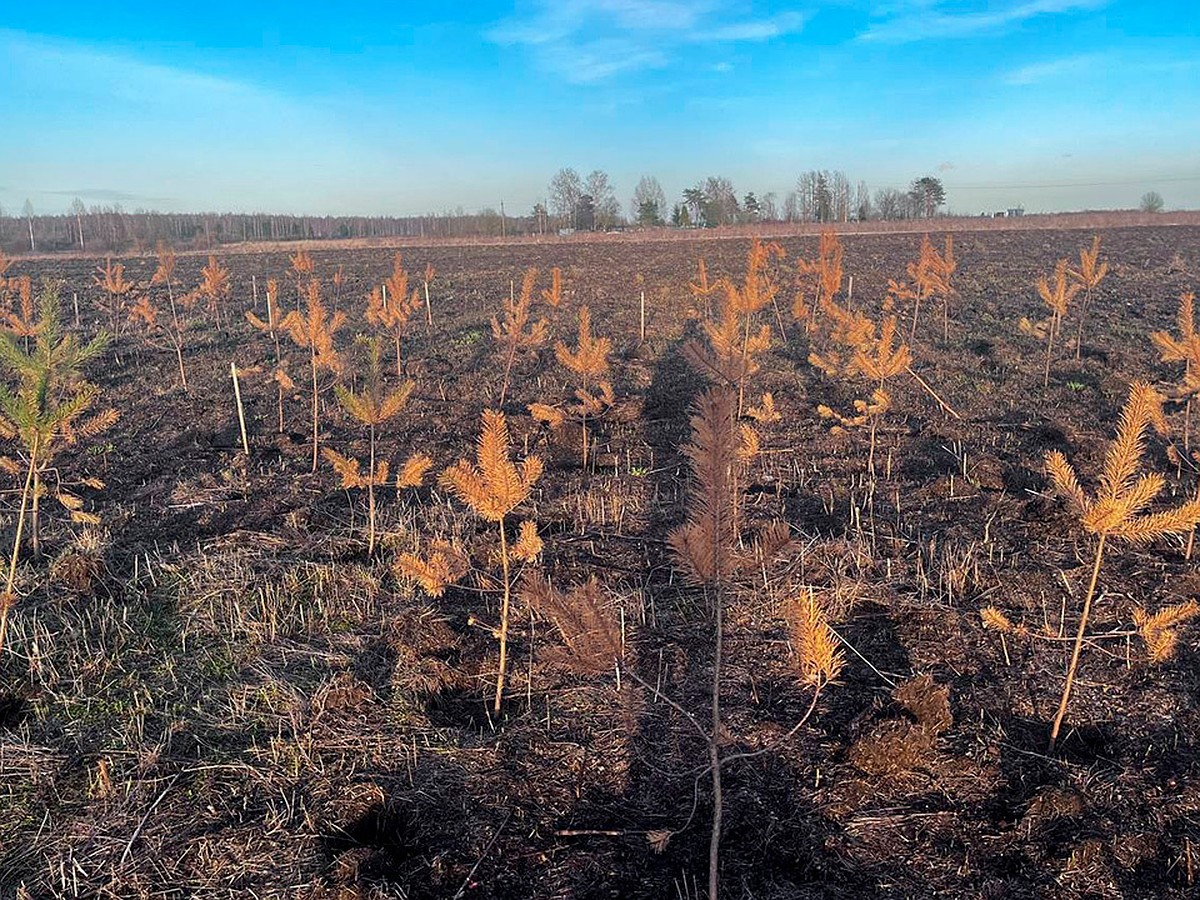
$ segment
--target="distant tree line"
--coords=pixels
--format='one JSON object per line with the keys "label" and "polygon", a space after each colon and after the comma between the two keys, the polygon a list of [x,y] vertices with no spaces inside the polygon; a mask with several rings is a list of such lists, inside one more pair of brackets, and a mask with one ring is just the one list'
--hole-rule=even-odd
{"label": "distant tree line", "polygon": [[[914,180],[907,191],[887,187],[872,194],[864,181],[852,184],[843,171],[813,170],[802,173],[782,202],[774,191],[758,195],[753,190],[739,196],[729,178],[713,175],[684,190],[678,202],[670,205],[657,178],[643,175],[633,191],[627,223],[636,226],[714,227],[765,222],[836,222],[933,217],[945,205],[945,190],[940,180],[929,175]],[[561,169],[555,174],[548,188],[549,205],[537,204],[534,214],[542,231],[546,226],[569,230],[603,230],[623,224],[608,174],[596,169],[585,180],[572,168]]]}
{"label": "distant tree line", "polygon": [[751,190],[739,196],[729,178],[713,175],[684,190],[678,201],[670,204],[658,179],[644,175],[635,186],[626,216],[608,173],[596,168],[585,177],[572,168],[562,168],[551,179],[545,200],[538,201],[528,213],[516,215],[489,207],[470,213],[461,208],[415,216],[304,216],[261,213],[165,213],[141,210],[125,211],[120,204],[88,207],[77,197],[66,214],[39,214],[27,199],[19,215],[0,207],[0,248],[10,252],[82,250],[86,252],[147,251],[162,241],[177,247],[202,249],[228,243],[371,238],[497,237],[546,234],[561,231],[604,231],[628,226],[702,228],[774,222],[834,222],[931,217],[946,203],[942,183],[931,175],[914,180],[907,191],[887,187],[871,193],[864,181],[852,184],[842,171],[813,170],[802,173],[782,201],[773,191],[759,195]]}

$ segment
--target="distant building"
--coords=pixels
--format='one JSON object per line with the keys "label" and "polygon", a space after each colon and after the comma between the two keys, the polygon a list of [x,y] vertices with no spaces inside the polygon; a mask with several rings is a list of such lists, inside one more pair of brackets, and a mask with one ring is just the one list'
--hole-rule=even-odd
{"label": "distant building", "polygon": [[1007,217],[1019,217],[1024,215],[1024,211],[1023,207],[1016,207],[1012,208],[1007,208]]}

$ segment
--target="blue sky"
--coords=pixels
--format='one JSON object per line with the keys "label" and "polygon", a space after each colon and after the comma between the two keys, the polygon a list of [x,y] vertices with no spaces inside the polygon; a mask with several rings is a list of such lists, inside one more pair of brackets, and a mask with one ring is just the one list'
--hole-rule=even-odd
{"label": "blue sky", "polygon": [[1200,208],[1200,3],[1006,0],[985,3],[906,0],[809,4],[731,0],[531,0],[481,3],[247,3],[243,0],[210,0],[204,4],[64,3],[6,4],[0,15],[0,203],[11,213],[29,198],[42,212],[64,210],[72,200],[136,208],[351,213],[408,213],[504,205],[509,212],[527,212],[560,166],[608,171],[625,206],[640,174],[659,177],[670,200],[706,175],[727,175],[739,191],[787,193],[803,169],[837,168],[873,187],[896,187],[929,172],[944,179],[951,209],[970,213],[1022,203],[1028,210],[1131,207],[1146,190],[1158,190],[1171,208]]}

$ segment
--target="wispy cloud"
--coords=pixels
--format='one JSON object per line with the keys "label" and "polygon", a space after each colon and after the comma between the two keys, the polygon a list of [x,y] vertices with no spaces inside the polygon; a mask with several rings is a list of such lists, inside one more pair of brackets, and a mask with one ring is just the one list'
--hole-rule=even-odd
{"label": "wispy cloud", "polygon": [[98,188],[81,188],[73,190],[51,190],[38,192],[39,195],[55,197],[70,197],[85,200],[106,203],[164,205],[170,205],[178,203],[177,198],[147,196],[114,189]]}
{"label": "wispy cloud", "polygon": [[1013,86],[1028,86],[1055,79],[1066,77],[1076,77],[1095,70],[1106,58],[1103,54],[1080,54],[1025,65],[1004,74],[1000,79],[1006,84]]}
{"label": "wispy cloud", "polygon": [[688,45],[715,45],[770,41],[802,30],[805,16],[795,10],[768,17],[748,18],[732,12],[728,0],[697,0],[691,3],[674,0],[534,0],[523,12],[492,27],[485,36],[495,44],[526,48],[541,67],[573,84],[590,84],[604,81],[625,72],[667,68],[679,59]]}
{"label": "wispy cloud", "polygon": [[1107,0],[1022,0],[1018,2],[988,3],[982,8],[964,10],[957,4],[952,8],[940,0],[908,0],[890,6],[878,13],[872,25],[860,36],[861,40],[885,43],[908,43],[929,40],[958,38],[1002,33],[1037,17],[1080,12],[1098,8],[1106,4]]}

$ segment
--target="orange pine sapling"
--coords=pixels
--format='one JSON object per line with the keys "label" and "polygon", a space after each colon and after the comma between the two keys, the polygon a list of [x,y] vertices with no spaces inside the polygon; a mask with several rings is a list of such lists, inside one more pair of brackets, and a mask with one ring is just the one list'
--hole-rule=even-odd
{"label": "orange pine sapling", "polygon": [[[577,346],[573,349],[561,341],[556,342],[555,353],[560,364],[580,378],[580,386],[573,392],[577,403],[567,408],[567,412],[579,417],[582,433],[582,464],[586,471],[589,455],[588,416],[597,417],[612,406],[614,399],[611,384],[602,378],[609,370],[609,356],[612,345],[608,338],[593,336],[591,330],[590,309],[585,305],[579,308],[579,326]],[[562,408],[534,402],[529,408],[534,417],[546,422],[553,427],[561,426],[566,419]]]}
{"label": "orange pine sapling", "polygon": [[1152,427],[1164,433],[1167,427],[1162,408],[1163,398],[1145,382],[1134,382],[1121,415],[1116,436],[1109,446],[1096,495],[1089,495],[1080,484],[1075,470],[1060,451],[1047,454],[1046,467],[1054,486],[1076,513],[1084,530],[1097,538],[1093,565],[1059,705],[1050,731],[1049,748],[1054,749],[1065,716],[1108,541],[1120,540],[1133,544],[1145,544],[1162,536],[1186,534],[1200,519],[1200,500],[1194,499],[1176,508],[1152,512],[1145,511],[1164,490],[1165,478],[1157,472],[1139,475],[1146,449],[1147,430]]}
{"label": "orange pine sapling", "polygon": [[480,517],[497,524],[502,572],[502,598],[499,629],[499,665],[493,707],[497,714],[500,710],[506,678],[510,604],[512,584],[510,568],[512,558],[530,561],[540,553],[542,545],[534,522],[527,520],[521,523],[517,541],[510,547],[505,528],[506,518],[528,499],[543,470],[542,459],[531,454],[518,464],[510,460],[511,442],[506,419],[500,411],[486,410],[482,416],[482,428],[477,447],[476,461],[460,460],[441,474],[438,482]]}
{"label": "orange pine sapling", "polygon": [[409,320],[421,303],[417,289],[409,290],[409,274],[403,267],[401,253],[394,256],[392,273],[380,287],[373,288],[368,297],[366,316],[368,323],[391,336],[394,342],[397,377],[403,377],[402,339],[406,333]]}
{"label": "orange pine sapling", "polygon": [[1039,278],[1036,284],[1040,297],[1051,313],[1047,319],[1034,323],[1027,318],[1021,318],[1019,325],[1021,331],[1040,340],[1044,340],[1047,346],[1044,374],[1044,387],[1048,385],[1051,362],[1055,337],[1060,332],[1062,323],[1069,309],[1070,303],[1082,287],[1079,283],[1071,280],[1068,273],[1069,267],[1066,259],[1061,259],[1056,264],[1052,279],[1045,276]]}
{"label": "orange pine sapling", "polygon": [[535,354],[545,344],[549,337],[548,324],[544,318],[532,319],[531,310],[533,292],[538,272],[534,267],[525,271],[520,296],[515,299],[511,296],[505,300],[500,315],[491,319],[491,330],[498,349],[505,359],[505,365],[499,402],[503,406],[507,394],[513,367],[519,354]]}
{"label": "orange pine sapling", "polygon": [[1108,271],[1108,262],[1098,262],[1101,241],[1097,234],[1093,239],[1091,247],[1080,249],[1080,267],[1068,269],[1070,277],[1082,287],[1084,295],[1080,303],[1076,347],[1076,361],[1081,360],[1082,341],[1087,312],[1095,289],[1100,285]]}
{"label": "orange pine sapling", "polygon": [[336,374],[341,371],[341,361],[333,342],[334,335],[346,322],[345,312],[338,312],[329,317],[321,299],[319,282],[314,278],[309,281],[306,291],[307,297],[306,313],[302,315],[295,311],[289,311],[282,324],[295,344],[309,351],[312,398],[312,473],[317,472],[319,453],[319,387],[318,374],[320,370],[328,370]]}

